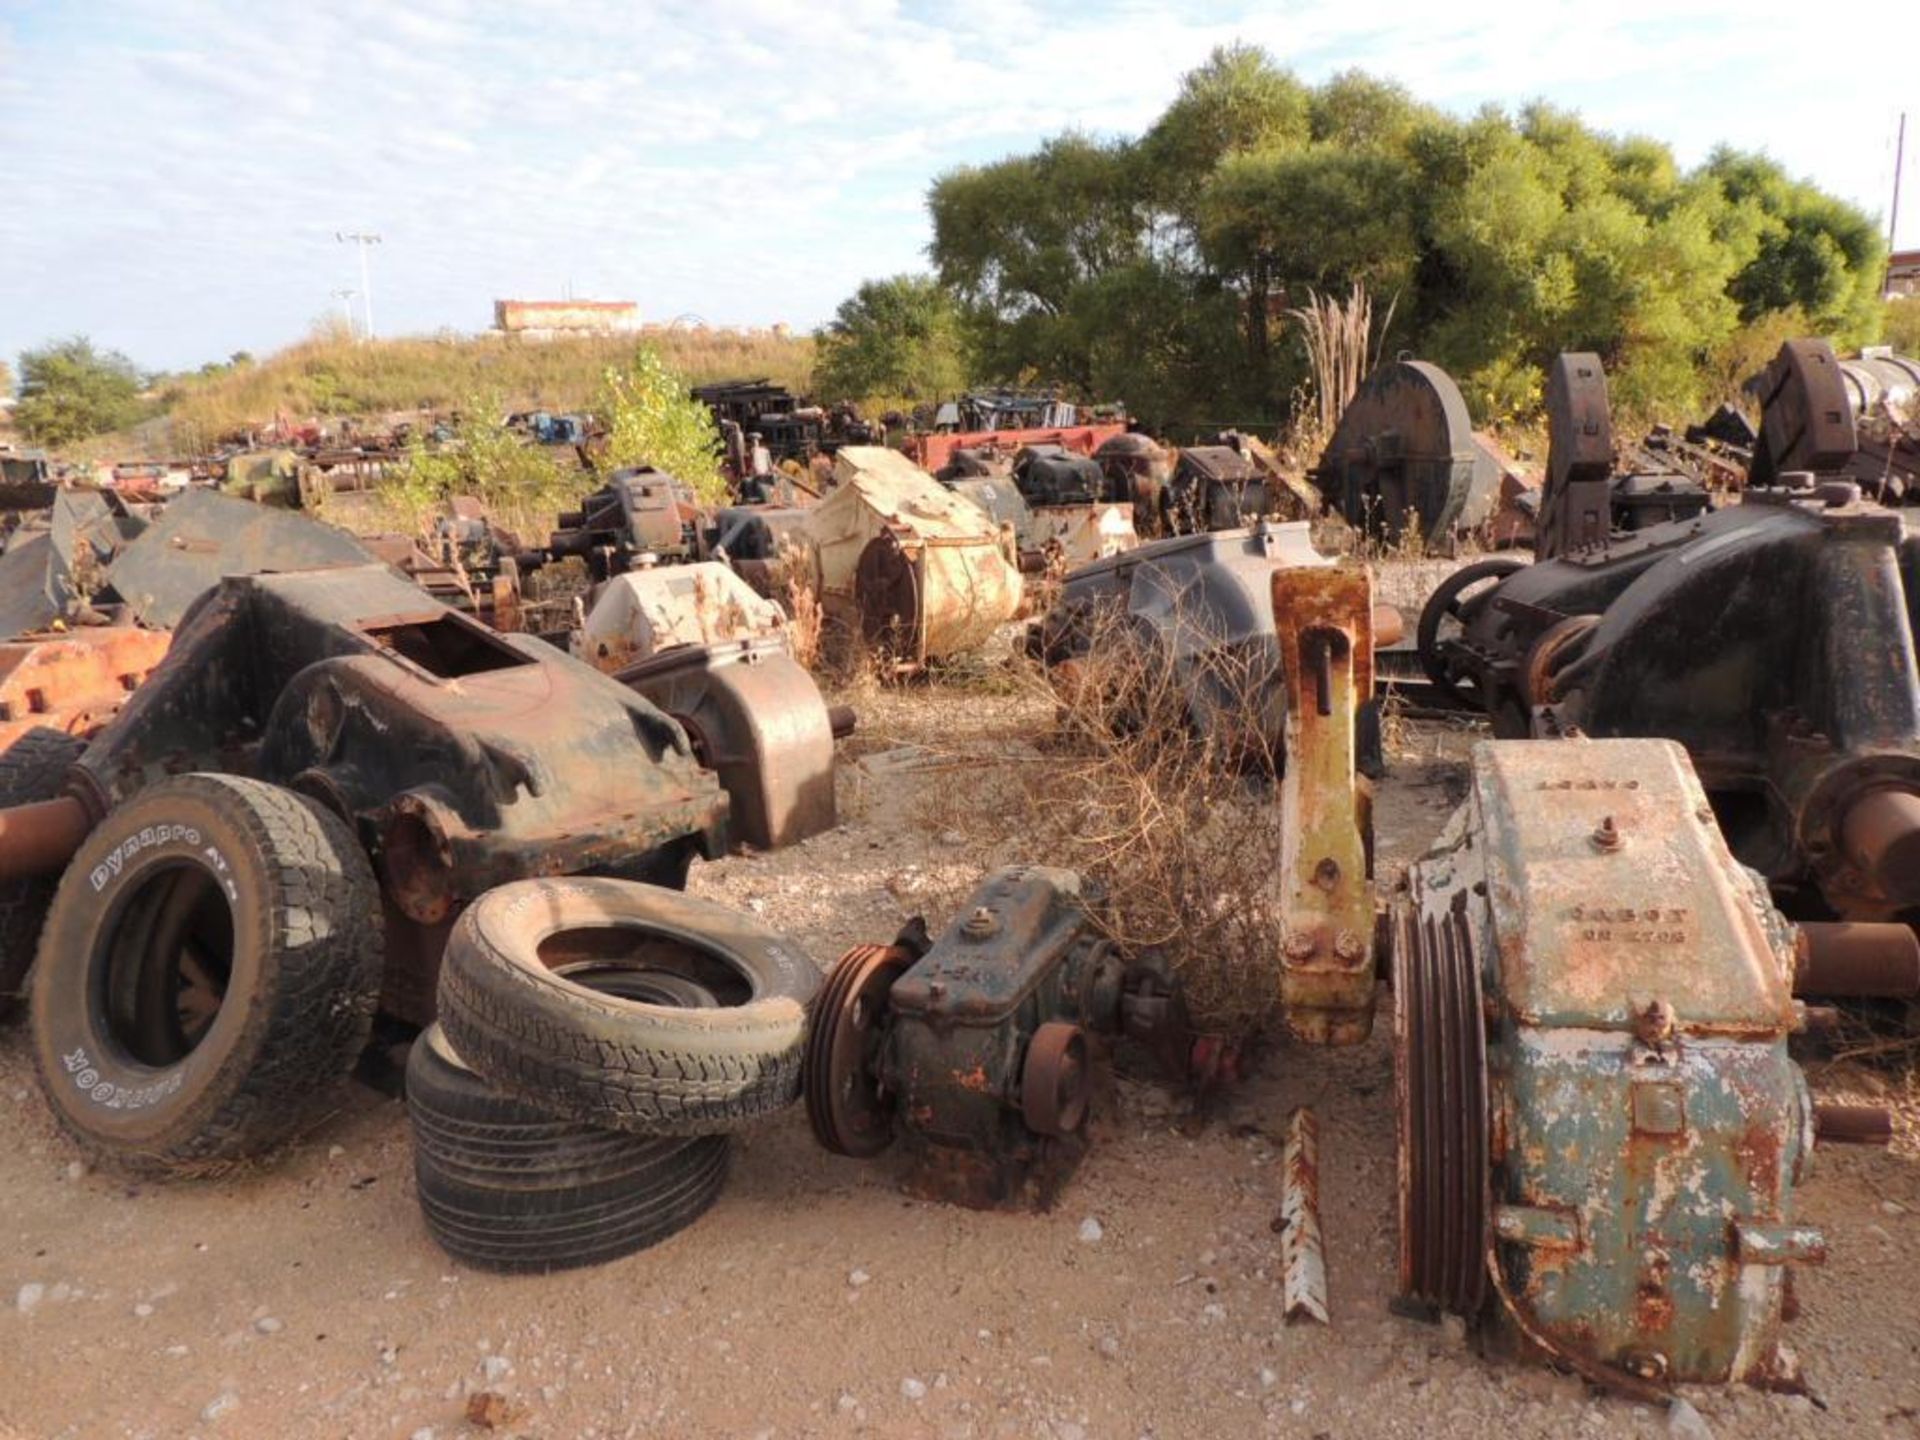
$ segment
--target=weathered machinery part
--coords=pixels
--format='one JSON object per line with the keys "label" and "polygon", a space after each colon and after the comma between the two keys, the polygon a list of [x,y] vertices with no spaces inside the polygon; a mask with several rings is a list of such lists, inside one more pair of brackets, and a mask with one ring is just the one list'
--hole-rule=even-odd
{"label": "weathered machinery part", "polygon": [[1529,707],[1553,704],[1556,700],[1555,685],[1558,676],[1586,638],[1598,625],[1600,617],[1593,615],[1571,615],[1554,623],[1537,638],[1527,652],[1521,676],[1521,692]]}
{"label": "weathered machinery part", "polygon": [[0,880],[24,879],[60,873],[94,827],[95,813],[84,801],[72,794],[0,810]]}
{"label": "weathered machinery part", "polygon": [[1096,931],[1074,872],[1014,866],[987,877],[936,941],[904,932],[893,947],[860,947],[842,958],[814,1009],[805,1083],[816,1138],[837,1153],[867,1155],[895,1141],[904,1155],[904,1185],[911,1193],[982,1209],[1048,1208],[1085,1152],[1097,1036],[1127,1035],[1184,1072],[1193,1047],[1185,1013],[1163,972],[1148,963],[1129,968]]}
{"label": "weathered machinery part", "polygon": [[835,962],[812,1006],[806,1056],[803,1064],[805,1105],[816,1141],[830,1152],[857,1158],[872,1158],[893,1142],[893,1108],[887,1101],[877,1068],[888,1012],[887,997],[894,983],[919,958],[903,946],[861,945],[848,950]]}
{"label": "weathered machinery part", "polygon": [[903,671],[978,648],[1018,611],[1023,593],[1021,577],[999,527],[974,504],[947,489],[895,451],[873,446],[846,446],[834,456],[835,490],[808,511],[802,534],[813,560],[817,592],[830,618],[848,626],[857,624],[892,655],[895,666]]}
{"label": "weathered machinery part", "polygon": [[1021,1070],[1021,1111],[1027,1125],[1035,1134],[1048,1137],[1065,1137],[1082,1129],[1088,1114],[1092,1079],[1086,1032],[1076,1023],[1056,1020],[1043,1023],[1031,1038]]}
{"label": "weathered machinery part", "polygon": [[1272,576],[1293,569],[1330,570],[1333,562],[1314,548],[1307,523],[1261,524],[1248,531],[1228,531],[1156,541],[1070,573],[1053,608],[1027,635],[1027,652],[1042,662],[1069,705],[1076,691],[1069,677],[1110,663],[1118,680],[1157,693],[1138,697],[1139,706],[1115,705],[1115,712],[1147,709],[1162,697],[1176,700],[1168,728],[1184,727],[1231,760],[1264,764],[1278,759],[1284,746],[1285,710],[1273,605]]}
{"label": "weathered machinery part", "polygon": [[1561,353],[1550,366],[1546,394],[1550,433],[1548,464],[1536,532],[1536,557],[1544,559],[1606,541],[1612,529],[1613,440],[1606,378],[1598,355],[1587,353]]}
{"label": "weathered machinery part", "polygon": [[1838,998],[1920,999],[1920,937],[1911,926],[1896,922],[1802,922],[1793,990],[1799,995]]}
{"label": "weathered machinery part", "polygon": [[729,798],[731,841],[764,850],[789,846],[836,825],[833,719],[811,674],[793,658],[784,634],[717,645],[679,647],[620,670],[615,677],[681,723],[698,761],[718,774]]}
{"label": "weathered machinery part", "polygon": [[1571,739],[1555,745],[1495,741],[1475,747],[1469,800],[1410,874],[1408,896],[1395,910],[1396,1040],[1401,1101],[1402,1282],[1409,1296],[1475,1317],[1495,1294],[1498,1318],[1555,1362],[1644,1399],[1675,1383],[1793,1383],[1794,1361],[1781,1343],[1790,1265],[1825,1258],[1821,1234],[1793,1218],[1794,1197],[1814,1140],[1814,1107],[1786,1046],[1801,1017],[1790,991],[1796,936],[1753,874],[1730,855],[1684,750],[1672,741]]}
{"label": "weathered machinery part", "polygon": [[1883,1146],[1890,1144],[1893,1137],[1893,1118],[1890,1110],[1884,1106],[1820,1103],[1813,1106],[1813,1129],[1817,1142],[1825,1144],[1857,1144]]}
{"label": "weathered machinery part", "polygon": [[[1423,650],[1488,712],[1497,735],[1666,736],[1683,742],[1694,757],[1735,854],[1770,880],[1793,913],[1860,920],[1893,919],[1912,907],[1920,873],[1920,696],[1915,690],[1914,596],[1920,586],[1920,521],[1912,514],[1852,500],[1835,506],[1810,489],[1749,491],[1743,503],[1685,522],[1658,526],[1516,571],[1467,613],[1457,636],[1423,635]],[[1558,623],[1575,614],[1599,617],[1577,645],[1552,659],[1550,699],[1529,692],[1529,652]]]}
{"label": "weathered machinery part", "polygon": [[1410,528],[1428,545],[1439,546],[1483,523],[1491,513],[1500,487],[1499,467],[1476,446],[1471,420],[1457,385],[1442,368],[1425,362],[1401,360],[1382,365],[1366,378],[1348,405],[1312,477],[1333,507],[1356,529],[1396,544]]}
{"label": "weathered machinery part", "polygon": [[59,635],[0,644],[0,751],[30,729],[56,729],[75,736],[93,733],[112,716],[166,654],[172,638],[170,632],[139,629],[128,625],[75,629]]}
{"label": "weathered machinery part", "polygon": [[1397,913],[1394,948],[1395,1041],[1399,1171],[1400,1293],[1423,1305],[1473,1317],[1482,1309],[1487,1293],[1489,1110],[1478,958],[1463,906],[1433,914],[1416,868],[1412,898]]}
{"label": "weathered machinery part", "polygon": [[861,632],[866,643],[890,657],[896,665],[911,669],[924,663],[924,547],[911,534],[890,529],[870,541],[860,554],[853,585],[860,616]]}
{"label": "weathered machinery part", "polygon": [[1446,695],[1461,704],[1479,704],[1479,686],[1472,672],[1460,667],[1451,646],[1485,608],[1499,582],[1527,566],[1526,559],[1516,556],[1495,556],[1469,564],[1450,574],[1432,593],[1423,608],[1416,627],[1416,643],[1421,665],[1429,680]]}
{"label": "weathered machinery part", "polygon": [[1108,500],[1106,474],[1093,458],[1053,445],[1037,445],[1024,448],[1015,455],[1012,470],[1013,482],[1030,506],[1087,506],[1100,504]]}
{"label": "weathered machinery part", "polygon": [[1895,409],[1909,407],[1920,393],[1920,361],[1894,353],[1889,347],[1875,347],[1864,351],[1859,358],[1840,360],[1839,366],[1850,404],[1857,419],[1880,407]]}
{"label": "weathered machinery part", "polygon": [[[725,853],[726,800],[717,777],[699,767],[683,729],[641,696],[537,639],[497,633],[429,597],[382,565],[228,578],[199,600],[177,628],[170,653],[95,738],[71,772],[70,785],[90,814],[104,814],[171,772],[221,769],[298,790],[350,824],[375,855],[389,922],[386,1006],[420,1025],[432,1020],[434,975],[445,925],[460,906],[493,886],[524,876],[595,871],[681,884],[691,855]],[[81,826],[81,812],[68,808],[50,863]],[[0,864],[20,862],[5,844]]]}
{"label": "weathered machinery part", "polygon": [[[4,1016],[24,992],[24,981],[32,968],[44,919],[57,887],[57,872],[38,876],[0,877],[0,1016]],[[39,729],[20,734],[0,754],[0,818],[14,807],[59,799],[65,790],[69,768],[85,746],[78,738],[57,730]],[[10,858],[10,846],[0,843],[0,865]]]}
{"label": "weathered machinery part", "polygon": [[1157,536],[1163,491],[1172,474],[1173,462],[1167,451],[1147,435],[1135,433],[1126,433],[1108,438],[1094,452],[1093,457],[1101,466],[1109,482],[1105,498],[1114,502],[1132,504],[1137,527],[1145,537]]}
{"label": "weathered machinery part", "polygon": [[1373,696],[1372,576],[1364,567],[1295,567],[1275,570],[1270,591],[1285,707],[1280,870],[1281,902],[1286,931],[1280,963],[1280,997],[1288,1033],[1309,1044],[1358,1044],[1370,1034],[1374,1008],[1376,920],[1370,885],[1372,844],[1370,795],[1358,773],[1360,717]]}
{"label": "weathered machinery part", "polygon": [[1893,905],[1904,907],[1920,904],[1920,792],[1889,787],[1874,789],[1849,805],[1840,824],[1841,840],[1850,858]]}
{"label": "weathered machinery part", "polygon": [[1831,471],[1843,467],[1858,450],[1858,435],[1845,377],[1829,344],[1819,339],[1788,340],[1761,376],[1762,423],[1749,472],[1750,487],[1776,485],[1788,471]]}
{"label": "weathered machinery part", "polygon": [[643,565],[608,580],[595,590],[575,652],[597,668],[612,672],[678,647],[719,645],[769,637],[785,640],[788,621],[778,605],[754,592],[742,577],[725,565],[711,560],[666,566]]}
{"label": "weathered machinery part", "polygon": [[1320,1220],[1318,1130],[1314,1112],[1298,1106],[1288,1116],[1282,1159],[1282,1188],[1281,1229],[1283,1318],[1288,1321],[1311,1320],[1323,1325],[1329,1323],[1325,1253]]}
{"label": "weathered machinery part", "polygon": [[1254,524],[1269,508],[1265,474],[1252,458],[1231,444],[1188,446],[1179,451],[1172,476],[1162,493],[1160,525],[1167,533],[1184,535],[1232,530]]}
{"label": "weathered machinery part", "polygon": [[584,560],[595,581],[604,581],[630,567],[638,556],[649,554],[669,559],[692,558],[699,550],[698,519],[693,494],[684,483],[666,472],[643,466],[615,471],[603,487],[582,498],[580,510],[560,513],[543,555],[545,559],[573,556]]}
{"label": "weathered machinery part", "polygon": [[345,531],[301,514],[273,509],[201,489],[190,489],[168,503],[158,520],[125,548],[106,570],[107,585],[129,606],[132,617],[144,625],[177,629],[192,603],[227,577],[362,565],[373,559],[369,551]]}
{"label": "weathered machinery part", "polygon": [[1019,550],[1036,549],[1040,543],[1034,513],[1017,487],[1005,476],[987,478],[963,478],[945,482],[951,490],[974,503],[998,525],[1012,527]]}

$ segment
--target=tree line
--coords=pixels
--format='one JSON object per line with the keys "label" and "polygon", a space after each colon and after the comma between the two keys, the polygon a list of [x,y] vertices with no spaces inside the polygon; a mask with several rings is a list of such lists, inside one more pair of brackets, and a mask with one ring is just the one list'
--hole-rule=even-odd
{"label": "tree line", "polygon": [[1354,71],[1309,86],[1256,47],[1230,46],[1184,77],[1175,100],[1141,136],[1113,139],[1062,133],[1028,153],[943,173],[929,187],[932,274],[868,281],[821,332],[817,380],[825,397],[933,398],[964,380],[1055,383],[1088,399],[1119,399],[1163,429],[1215,420],[1284,420],[1306,379],[1305,357],[1284,316],[1315,292],[1367,287],[1392,322],[1380,345],[1441,363],[1459,380],[1480,420],[1536,410],[1546,364],[1559,350],[1595,350],[1608,365],[1616,398],[1643,411],[1683,410],[1724,394],[1789,333],[1823,334],[1845,347],[1878,338],[1885,250],[1874,219],[1760,156],[1723,148],[1689,171],[1655,140],[1602,134],[1545,102],[1458,118],[1418,101],[1399,85]]}

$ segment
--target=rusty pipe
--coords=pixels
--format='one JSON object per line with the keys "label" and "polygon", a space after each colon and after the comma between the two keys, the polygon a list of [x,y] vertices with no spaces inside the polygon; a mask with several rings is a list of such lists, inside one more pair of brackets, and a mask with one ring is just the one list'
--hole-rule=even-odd
{"label": "rusty pipe", "polygon": [[1848,998],[1920,998],[1920,939],[1911,927],[1901,923],[1809,922],[1801,924],[1794,982],[1795,994]]}
{"label": "rusty pipe", "polygon": [[1391,646],[1400,642],[1405,635],[1405,620],[1400,610],[1391,604],[1377,603],[1372,606],[1372,620],[1373,642],[1376,649]]}
{"label": "rusty pipe", "polygon": [[93,826],[93,815],[79,798],[69,795],[50,800],[0,809],[0,880],[13,880],[59,873],[80,846]]}
{"label": "rusty pipe", "polygon": [[1817,1141],[1832,1144],[1888,1145],[1891,1141],[1893,1129],[1891,1112],[1884,1106],[1857,1105],[1823,1102],[1814,1105],[1814,1130]]}
{"label": "rusty pipe", "polygon": [[829,708],[828,712],[830,732],[834,740],[838,740],[846,738],[854,733],[857,725],[857,711],[850,705],[837,705]]}
{"label": "rusty pipe", "polygon": [[1870,876],[1881,892],[1898,905],[1920,904],[1920,794],[1885,787],[1868,793],[1848,808],[1841,826],[1841,840],[1851,860]]}

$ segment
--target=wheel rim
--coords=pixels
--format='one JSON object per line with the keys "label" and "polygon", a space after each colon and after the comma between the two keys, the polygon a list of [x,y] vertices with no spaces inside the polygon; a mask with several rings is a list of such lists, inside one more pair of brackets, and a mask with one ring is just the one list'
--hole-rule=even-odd
{"label": "wheel rim", "polygon": [[648,1003],[688,1006],[688,1000],[678,991],[664,1000],[653,999],[652,990],[675,978],[689,983],[712,1004],[727,1007],[745,1005],[754,998],[754,983],[721,948],[701,946],[643,926],[610,923],[567,926],[545,935],[535,948],[539,959],[555,975],[608,995]]}
{"label": "wheel rim", "polygon": [[98,983],[97,999],[107,1036],[126,1054],[142,1065],[159,1068],[176,1064],[198,1048],[212,1028],[224,1004],[233,969],[235,927],[231,908],[215,876],[195,864],[179,863],[158,867],[135,882],[104,929],[93,967]]}
{"label": "wheel rim", "polygon": [[1478,686],[1470,677],[1456,672],[1447,648],[1462,635],[1499,582],[1527,566],[1527,562],[1516,557],[1495,557],[1460,569],[1443,581],[1423,607],[1416,636],[1420,662],[1431,683],[1455,700],[1475,708],[1485,708]]}
{"label": "wheel rim", "polygon": [[892,1107],[877,1074],[878,1053],[884,1041],[889,991],[915,960],[911,952],[898,946],[857,946],[839,958],[815,1003],[805,1059],[805,1104],[818,1143],[836,1153],[864,1159],[880,1152],[892,1141]]}

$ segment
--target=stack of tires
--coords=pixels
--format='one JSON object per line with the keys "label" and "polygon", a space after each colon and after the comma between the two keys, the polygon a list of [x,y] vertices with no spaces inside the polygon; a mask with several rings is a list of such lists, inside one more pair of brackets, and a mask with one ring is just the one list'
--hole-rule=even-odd
{"label": "stack of tires", "polygon": [[818,984],[819,970],[805,954],[738,911],[657,887],[608,878],[519,881],[490,891],[465,910],[447,945],[438,990],[439,1022],[417,1041],[408,1060],[407,1085],[419,1200],[429,1231],[454,1258],[492,1270],[550,1271],[608,1260],[654,1244],[688,1225],[711,1205],[726,1181],[732,1133],[791,1104],[799,1096],[808,1004]]}

